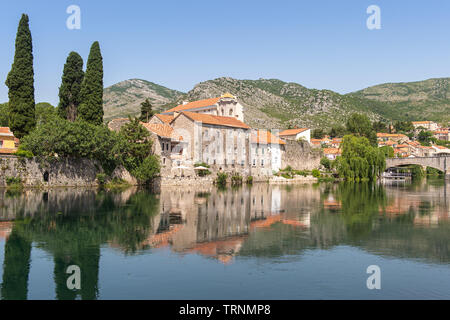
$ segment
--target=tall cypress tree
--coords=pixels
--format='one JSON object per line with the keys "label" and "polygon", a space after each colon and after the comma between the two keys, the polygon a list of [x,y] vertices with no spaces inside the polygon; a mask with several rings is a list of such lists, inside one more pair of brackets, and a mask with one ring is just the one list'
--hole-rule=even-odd
{"label": "tall cypress tree", "polygon": [[152,117],[154,113],[152,109],[152,106],[149,99],[148,98],[143,102],[141,104],[141,113],[140,120],[143,121],[148,122],[151,117]]}
{"label": "tall cypress tree", "polygon": [[59,95],[60,101],[58,107],[58,113],[61,117],[73,122],[77,116],[77,109],[80,103],[80,91],[84,75],[83,68],[83,61],[80,55],[75,52],[70,52],[63,69],[62,82],[59,91]]}
{"label": "tall cypress tree", "polygon": [[78,108],[78,117],[93,124],[100,125],[103,121],[103,63],[99,44],[97,41],[92,44],[88,58],[85,76],[82,82],[80,94],[81,98],[81,102]]}
{"label": "tall cypress tree", "polygon": [[34,127],[36,123],[35,118],[34,75],[33,64],[32,41],[31,33],[29,27],[29,19],[27,15],[23,14],[20,20],[16,37],[14,62],[5,82],[9,89],[9,125],[16,137],[21,138],[30,132]]}

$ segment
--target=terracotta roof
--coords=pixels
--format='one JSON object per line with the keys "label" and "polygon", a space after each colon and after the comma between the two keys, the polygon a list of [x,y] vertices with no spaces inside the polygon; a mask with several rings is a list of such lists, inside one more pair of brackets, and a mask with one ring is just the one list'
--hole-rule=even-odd
{"label": "terracotta roof", "polygon": [[0,135],[5,136],[13,136],[13,133],[11,132],[9,127],[0,127]]}
{"label": "terracotta roof", "polygon": [[233,117],[216,116],[214,115],[207,114],[203,114],[192,112],[185,111],[181,113],[195,121],[201,122],[207,124],[215,125],[220,126],[224,126],[233,127],[237,128],[250,129],[250,127],[241,121]]}
{"label": "terracotta roof", "polygon": [[173,132],[173,128],[170,125],[166,124],[161,124],[145,123],[141,122],[142,125],[148,130],[158,135],[159,136],[167,138],[170,138]]}
{"label": "terracotta roof", "polygon": [[267,144],[286,144],[285,142],[274,135],[269,131],[262,130],[252,131],[252,143]]}
{"label": "terracotta roof", "polygon": [[310,129],[306,128],[298,128],[296,129],[288,129],[283,131],[279,133],[279,136],[287,136],[296,135]]}
{"label": "terracotta roof", "polygon": [[413,124],[428,124],[432,123],[432,121],[412,121]]}
{"label": "terracotta roof", "polygon": [[324,148],[323,150],[324,154],[341,154],[341,150],[337,148]]}
{"label": "terracotta roof", "polygon": [[165,123],[167,123],[167,124],[171,122],[174,118],[174,116],[170,115],[159,114],[155,114],[155,116]]}
{"label": "terracotta roof", "polygon": [[182,104],[163,112],[164,113],[172,113],[178,111],[182,111],[199,108],[204,107],[211,106],[217,103],[221,98],[222,97],[218,97],[214,98],[206,99],[192,102],[186,104]]}
{"label": "terracotta roof", "polygon": [[377,133],[377,137],[393,137],[391,138],[398,137],[404,137],[406,138],[407,136],[403,134],[397,134],[381,133]]}

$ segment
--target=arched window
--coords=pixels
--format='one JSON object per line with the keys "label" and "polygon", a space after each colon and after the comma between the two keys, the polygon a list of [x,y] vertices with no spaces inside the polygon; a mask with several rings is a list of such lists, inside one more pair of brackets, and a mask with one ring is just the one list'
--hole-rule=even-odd
{"label": "arched window", "polygon": [[232,107],[229,111],[229,114],[230,116],[233,115],[233,111]]}

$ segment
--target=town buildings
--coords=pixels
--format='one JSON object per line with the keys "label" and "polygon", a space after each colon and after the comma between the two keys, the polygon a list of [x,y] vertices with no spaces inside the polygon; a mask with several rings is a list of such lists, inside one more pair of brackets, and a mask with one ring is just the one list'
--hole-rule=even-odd
{"label": "town buildings", "polygon": [[0,127],[0,154],[11,154],[16,152],[19,141],[17,138],[15,138],[9,127]]}

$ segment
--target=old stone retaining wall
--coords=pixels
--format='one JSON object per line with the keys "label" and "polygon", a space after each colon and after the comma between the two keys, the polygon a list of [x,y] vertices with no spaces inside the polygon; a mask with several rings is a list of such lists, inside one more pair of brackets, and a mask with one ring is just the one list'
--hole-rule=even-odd
{"label": "old stone retaining wall", "polygon": [[[81,186],[86,187],[98,185],[97,178],[97,174],[103,172],[101,166],[95,161],[87,159],[57,159],[50,161],[42,160],[37,158],[29,159],[12,156],[0,156],[0,187],[7,187],[6,181],[8,177],[20,178],[24,186],[37,187]],[[135,184],[135,181],[124,168],[119,168],[112,174],[123,179],[131,184]]]}
{"label": "old stone retaining wall", "polygon": [[285,150],[282,156],[282,161],[281,168],[285,168],[289,166],[296,170],[311,170],[319,167],[322,154],[321,150],[312,148],[307,142],[298,141],[290,140],[286,140]]}

